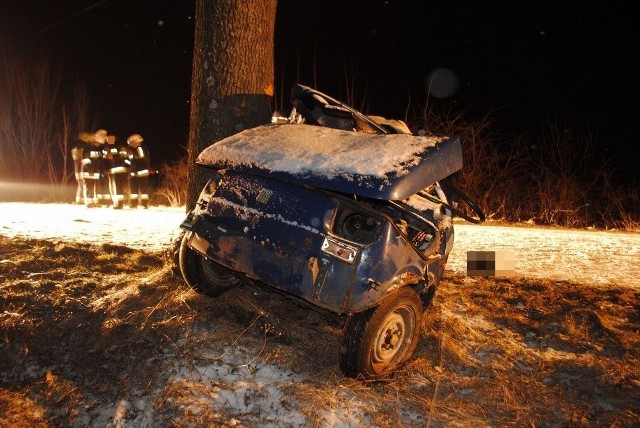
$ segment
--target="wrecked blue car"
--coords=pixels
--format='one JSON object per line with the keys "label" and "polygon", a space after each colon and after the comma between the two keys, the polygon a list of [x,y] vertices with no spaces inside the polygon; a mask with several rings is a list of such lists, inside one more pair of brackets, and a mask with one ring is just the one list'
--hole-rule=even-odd
{"label": "wrecked blue car", "polygon": [[462,167],[461,145],[457,137],[413,136],[402,122],[367,116],[313,89],[298,85],[292,90],[293,111],[286,123],[266,125],[244,131],[211,145],[199,155],[197,163],[211,170],[211,178],[202,191],[196,206],[180,226],[186,230],[179,252],[180,269],[186,282],[195,289],[214,297],[247,278],[303,300],[313,307],[333,314],[343,321],[340,366],[345,375],[373,378],[388,375],[413,354],[419,337],[422,314],[432,300],[452,248],[454,235],[452,217],[456,209],[451,201],[455,187],[448,184],[448,178]]}

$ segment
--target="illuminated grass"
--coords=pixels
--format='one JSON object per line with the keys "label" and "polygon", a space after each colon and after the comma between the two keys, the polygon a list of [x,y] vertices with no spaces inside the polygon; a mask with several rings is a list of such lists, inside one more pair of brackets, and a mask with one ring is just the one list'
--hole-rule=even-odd
{"label": "illuminated grass", "polygon": [[640,424],[640,335],[640,292],[629,288],[601,287],[521,277],[501,279],[446,275],[424,320],[422,337],[414,358],[391,379],[373,382],[343,378],[338,368],[339,331],[316,312],[310,311],[281,296],[246,284],[214,300],[193,293],[173,272],[164,255],[118,247],[0,238],[0,426],[23,420],[29,426],[105,424],[120,420],[141,425],[223,425],[239,421],[248,426],[276,424],[289,416],[291,425],[347,424],[373,426],[577,426],[631,426]]}

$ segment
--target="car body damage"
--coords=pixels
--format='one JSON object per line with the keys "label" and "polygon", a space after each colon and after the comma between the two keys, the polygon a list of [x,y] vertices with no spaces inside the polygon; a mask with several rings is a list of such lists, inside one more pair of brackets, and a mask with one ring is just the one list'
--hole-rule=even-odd
{"label": "car body damage", "polygon": [[211,172],[211,178],[202,191],[195,207],[180,225],[186,231],[180,251],[180,266],[185,280],[194,288],[211,296],[219,295],[244,277],[303,300],[311,306],[343,318],[344,327],[340,366],[346,375],[378,377],[389,373],[412,354],[419,336],[419,322],[423,311],[429,304],[443,273],[454,240],[452,186],[443,185],[462,165],[461,146],[458,137],[412,136],[403,123],[365,115],[313,89],[297,85],[292,92],[293,111],[286,123],[266,125],[244,131],[213,144],[199,155],[197,163]]}

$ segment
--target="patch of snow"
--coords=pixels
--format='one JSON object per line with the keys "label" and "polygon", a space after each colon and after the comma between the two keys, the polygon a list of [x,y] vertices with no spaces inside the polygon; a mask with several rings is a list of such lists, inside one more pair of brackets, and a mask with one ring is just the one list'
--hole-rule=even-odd
{"label": "patch of snow", "polygon": [[[262,217],[272,219],[291,226],[300,228],[315,234],[320,234],[319,230],[313,227],[298,223],[297,221],[292,221],[285,218],[280,214],[276,215],[263,212],[254,208],[240,205],[223,198],[215,197],[210,200],[232,208],[235,210],[237,216],[244,219],[246,214],[250,214],[257,217]],[[246,227],[242,230],[246,233],[250,230]]]}
{"label": "patch of snow", "polygon": [[147,209],[126,209],[116,210],[109,208],[87,208],[83,205],[59,204],[12,203],[0,203],[0,235],[12,237],[19,236],[43,239],[60,239],[84,243],[101,244],[108,243],[126,245],[133,248],[157,251],[166,249],[171,241],[180,234],[179,225],[186,216],[184,207],[151,207]]}
{"label": "patch of snow", "polygon": [[[309,422],[303,414],[295,409],[295,404],[281,389],[302,379],[290,371],[264,362],[255,357],[252,353],[241,347],[236,348],[227,348],[222,355],[201,355],[198,361],[207,361],[211,363],[191,364],[185,365],[182,359],[175,360],[175,373],[168,381],[169,389],[174,383],[184,390],[186,394],[190,394],[189,389],[199,390],[203,387],[207,389],[207,394],[200,394],[198,408],[204,406],[216,411],[242,418],[245,423],[254,417],[258,418],[253,422],[261,422],[261,426],[288,426],[299,427],[308,426]],[[265,420],[273,420],[272,424],[263,424]],[[195,408],[189,410],[193,413],[199,411]],[[242,365],[239,361],[248,361]]]}
{"label": "patch of snow", "polygon": [[310,174],[332,178],[341,177],[351,181],[355,175],[378,177],[384,179],[390,175],[401,176],[408,173],[409,167],[417,165],[423,159],[419,156],[445,139],[441,137],[431,137],[400,134],[369,134],[301,124],[270,124],[246,130],[226,138],[210,146],[198,156],[198,163],[213,165],[254,165],[262,169],[303,175]]}
{"label": "patch of snow", "polygon": [[522,276],[566,280],[582,283],[605,286],[609,285],[640,288],[640,234],[631,232],[584,230],[542,227],[502,226],[488,224],[476,225],[465,223],[455,223],[455,241],[446,268],[459,273],[466,273],[466,251],[509,251],[515,255],[515,273]]}

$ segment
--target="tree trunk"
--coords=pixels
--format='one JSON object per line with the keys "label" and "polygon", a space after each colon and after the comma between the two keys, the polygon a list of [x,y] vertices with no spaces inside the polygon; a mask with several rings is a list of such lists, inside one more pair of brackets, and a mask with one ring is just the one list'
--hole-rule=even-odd
{"label": "tree trunk", "polygon": [[189,140],[188,147],[189,168],[187,202],[187,211],[193,209],[200,191],[208,178],[207,170],[196,168],[195,162],[198,154],[212,143],[246,129],[271,122],[271,101],[273,96],[274,62],[274,31],[277,0],[196,0],[195,33]]}

